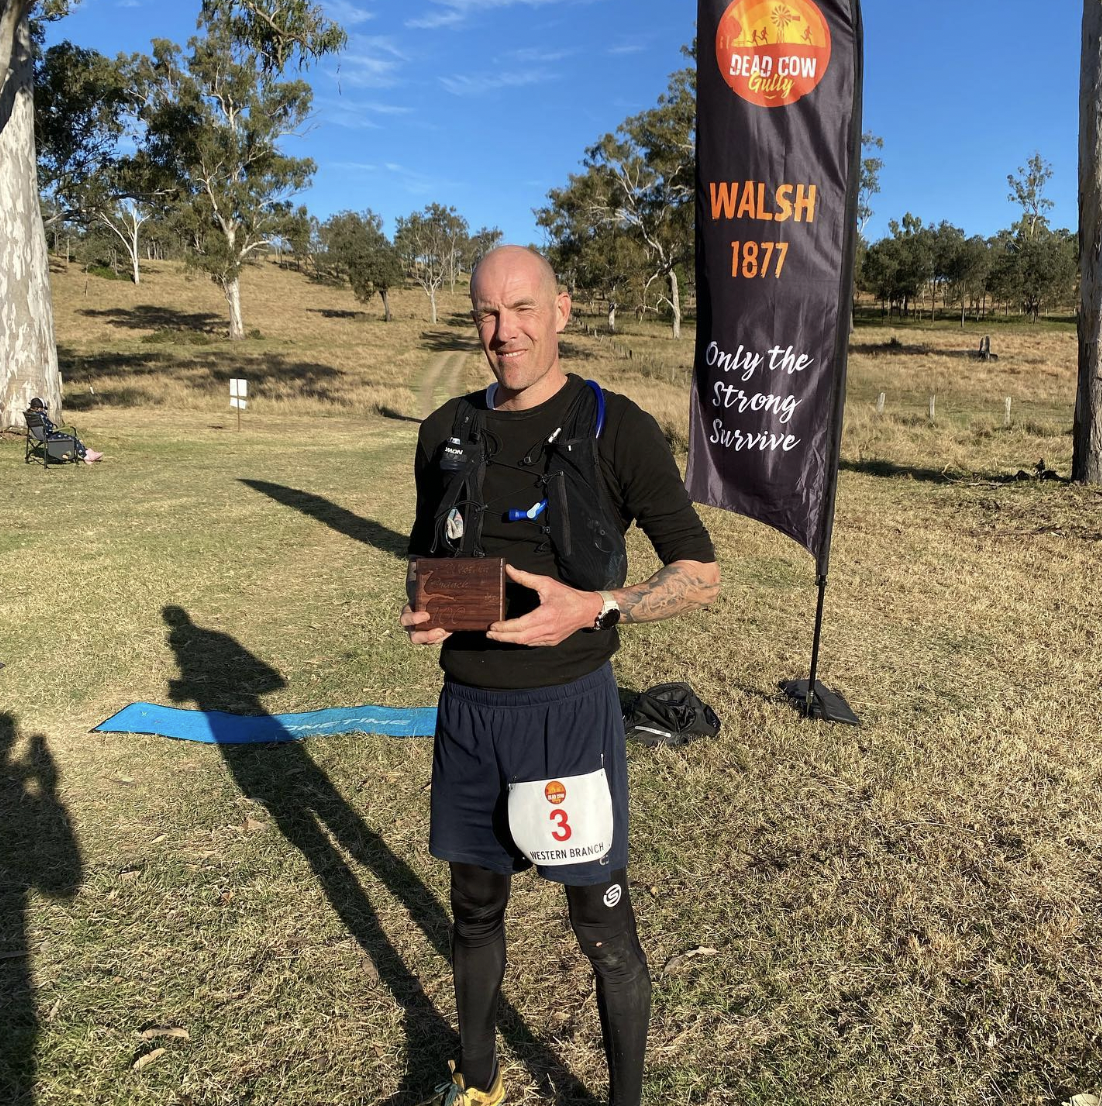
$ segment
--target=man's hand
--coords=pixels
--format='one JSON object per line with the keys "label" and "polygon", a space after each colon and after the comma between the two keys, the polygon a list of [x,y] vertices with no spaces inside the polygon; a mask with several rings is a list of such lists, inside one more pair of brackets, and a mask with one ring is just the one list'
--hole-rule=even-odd
{"label": "man's hand", "polygon": [[592,626],[603,604],[597,592],[578,591],[550,577],[526,572],[506,564],[506,572],[511,580],[536,592],[541,603],[535,610],[519,618],[493,623],[486,635],[491,640],[527,646],[555,646],[578,630]]}
{"label": "man's hand", "polygon": [[408,603],[403,609],[400,616],[400,621],[403,628],[408,634],[410,642],[417,645],[438,645],[451,636],[450,632],[439,628],[428,630],[417,630],[417,626],[431,619],[429,611],[414,612]]}

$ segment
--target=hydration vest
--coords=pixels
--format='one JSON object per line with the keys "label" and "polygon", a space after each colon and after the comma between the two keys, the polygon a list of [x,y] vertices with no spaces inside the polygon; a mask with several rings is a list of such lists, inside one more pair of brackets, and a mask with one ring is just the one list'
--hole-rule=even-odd
{"label": "hydration vest", "polygon": [[[537,522],[553,553],[561,581],[582,591],[605,590],[622,586],[626,578],[627,557],[624,536],[609,499],[599,462],[598,439],[604,424],[604,394],[597,383],[588,379],[566,412],[561,430],[532,450],[520,463],[536,469],[534,482],[542,498],[537,515],[511,511],[513,518],[523,514]],[[439,451],[439,465],[444,478],[444,492],[434,514],[433,556],[486,556],[481,541],[483,517],[487,508],[483,489],[486,467],[491,457],[485,411],[478,410],[465,398],[458,402],[451,435]]]}

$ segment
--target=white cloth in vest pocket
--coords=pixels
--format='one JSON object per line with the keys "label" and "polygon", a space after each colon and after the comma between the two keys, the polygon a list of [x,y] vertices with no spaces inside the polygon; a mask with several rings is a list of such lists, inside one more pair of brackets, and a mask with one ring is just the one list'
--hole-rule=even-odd
{"label": "white cloth in vest pocket", "polygon": [[511,834],[518,848],[532,862],[541,866],[553,866],[598,861],[611,851],[613,835],[612,799],[605,772],[603,768],[587,774],[511,784],[508,795],[508,817]]}

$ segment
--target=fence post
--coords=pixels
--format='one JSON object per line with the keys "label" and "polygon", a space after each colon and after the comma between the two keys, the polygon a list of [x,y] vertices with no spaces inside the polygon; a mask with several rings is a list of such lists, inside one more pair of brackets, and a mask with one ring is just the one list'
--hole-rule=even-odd
{"label": "fence post", "polygon": [[934,423],[936,415],[936,393],[932,393],[929,398],[929,421]]}
{"label": "fence post", "polygon": [[1012,407],[1012,401],[1011,397],[1005,397],[1005,413],[1004,424],[1005,428],[1010,428],[1012,419],[1011,417]]}
{"label": "fence post", "polygon": [[876,411],[877,415],[883,415],[886,396],[882,390],[879,394],[876,405]]}

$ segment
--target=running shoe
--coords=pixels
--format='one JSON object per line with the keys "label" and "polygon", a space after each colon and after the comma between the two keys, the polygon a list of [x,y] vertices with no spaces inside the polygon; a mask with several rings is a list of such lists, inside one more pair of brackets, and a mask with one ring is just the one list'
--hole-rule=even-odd
{"label": "running shoe", "polygon": [[451,1079],[437,1088],[432,1097],[424,1102],[421,1106],[501,1106],[506,1102],[502,1076],[499,1068],[489,1089],[485,1091],[466,1087],[464,1077],[456,1070],[454,1061],[448,1061]]}

